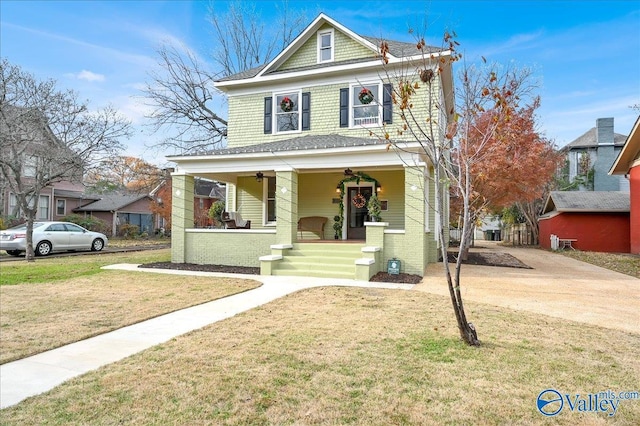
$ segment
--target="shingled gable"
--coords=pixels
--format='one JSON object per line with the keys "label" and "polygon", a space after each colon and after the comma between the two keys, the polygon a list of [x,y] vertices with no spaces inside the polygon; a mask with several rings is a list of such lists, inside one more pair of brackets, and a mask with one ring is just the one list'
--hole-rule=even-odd
{"label": "shingled gable", "polygon": [[[321,13],[294,41],[270,62],[264,65],[229,76],[216,81],[215,85],[222,90],[228,86],[237,84],[250,83],[257,79],[278,78],[298,72],[308,73],[313,72],[327,72],[326,68],[344,68],[361,69],[369,63],[371,67],[379,67],[381,59],[379,47],[383,39],[358,35],[326,15]],[[347,36],[355,42],[371,52],[371,56],[364,58],[357,58],[283,70],[278,69],[284,64],[326,23]],[[399,63],[406,60],[415,60],[421,58],[423,54],[448,56],[450,51],[431,46],[425,46],[422,52],[418,51],[415,43],[410,43],[398,41],[384,40],[387,44],[389,49],[387,54],[390,64]]]}

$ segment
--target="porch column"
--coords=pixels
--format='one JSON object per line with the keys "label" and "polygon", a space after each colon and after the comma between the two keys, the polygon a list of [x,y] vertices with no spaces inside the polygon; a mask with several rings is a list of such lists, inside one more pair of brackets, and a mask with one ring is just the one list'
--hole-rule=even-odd
{"label": "porch column", "polygon": [[194,180],[193,176],[181,175],[172,175],[172,210],[171,233],[171,261],[174,263],[185,263],[186,251],[186,236],[185,229],[194,227]]}
{"label": "porch column", "polygon": [[405,224],[404,247],[411,247],[410,254],[407,259],[401,259],[405,261],[403,269],[408,273],[423,275],[427,264],[426,253],[426,241],[427,237],[425,232],[426,220],[425,186],[426,184],[424,176],[425,171],[425,167],[421,166],[407,166],[405,169]]}
{"label": "porch column", "polygon": [[298,173],[294,170],[290,170],[280,171],[276,170],[276,236],[278,244],[293,244],[296,240],[298,213]]}

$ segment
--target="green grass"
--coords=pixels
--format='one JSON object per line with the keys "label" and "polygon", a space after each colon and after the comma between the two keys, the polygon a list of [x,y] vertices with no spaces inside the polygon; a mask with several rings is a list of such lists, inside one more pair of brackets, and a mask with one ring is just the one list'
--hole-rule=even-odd
{"label": "green grass", "polygon": [[1,262],[0,267],[0,286],[30,283],[39,283],[57,281],[84,276],[89,276],[99,273],[101,267],[112,264],[123,263],[145,263],[170,261],[170,249],[160,249],[132,253],[110,253],[49,258],[36,258],[34,262],[28,262],[24,260],[19,260],[8,262]]}
{"label": "green grass", "polygon": [[592,252],[574,251],[566,250],[561,252],[563,255],[588,263],[618,272],[638,278],[640,278],[640,256],[638,255],[615,253]]}
{"label": "green grass", "polygon": [[640,335],[468,302],[468,313],[474,317],[483,346],[471,348],[460,341],[448,298],[419,292],[347,288],[317,288],[298,292],[268,304],[188,334],[72,380],[48,392],[0,412],[0,423],[9,425],[64,424],[102,424],[355,425],[505,425],[561,424],[565,425],[640,424],[640,400],[622,401],[614,418],[603,414],[570,412],[567,408],[554,419],[547,419],[536,410],[536,396],[544,389],[553,388],[568,394],[637,390],[640,365],[637,355]]}

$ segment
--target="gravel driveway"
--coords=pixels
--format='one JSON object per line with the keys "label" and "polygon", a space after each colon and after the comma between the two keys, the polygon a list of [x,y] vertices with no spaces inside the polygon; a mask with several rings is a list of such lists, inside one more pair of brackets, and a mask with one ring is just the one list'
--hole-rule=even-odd
{"label": "gravel driveway", "polygon": [[[524,269],[484,266],[462,265],[462,288],[463,300],[486,303],[518,310],[522,310],[546,315],[640,334],[640,279],[629,276],[540,249],[502,247],[493,242],[478,241],[480,247],[471,250],[482,252],[507,252],[534,269]],[[433,264],[428,267],[422,282],[413,289],[448,296],[449,295],[441,264]]]}

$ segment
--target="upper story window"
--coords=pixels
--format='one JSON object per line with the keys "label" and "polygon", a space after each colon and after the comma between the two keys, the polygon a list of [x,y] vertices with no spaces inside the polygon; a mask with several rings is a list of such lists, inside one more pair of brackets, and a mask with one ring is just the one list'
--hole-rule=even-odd
{"label": "upper story window", "polygon": [[328,62],[332,62],[334,59],[334,35],[333,28],[329,30],[323,31],[318,32],[318,63]]}
{"label": "upper story window", "polygon": [[351,87],[350,94],[351,92],[350,101],[352,108],[352,121],[351,126],[356,127],[378,125],[382,120],[382,100],[379,95],[382,93],[381,84],[373,84],[355,85]]}
{"label": "upper story window", "polygon": [[301,96],[299,92],[291,92],[287,93],[278,94],[273,97],[275,104],[273,108],[276,111],[275,116],[275,124],[276,133],[293,132],[299,131],[301,127]]}

